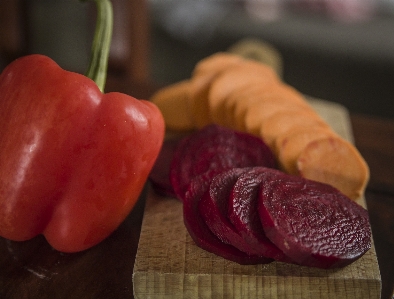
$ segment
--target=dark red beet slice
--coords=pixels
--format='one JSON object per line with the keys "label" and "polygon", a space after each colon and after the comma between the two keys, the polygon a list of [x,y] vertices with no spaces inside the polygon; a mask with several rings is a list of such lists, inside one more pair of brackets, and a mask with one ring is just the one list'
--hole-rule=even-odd
{"label": "dark red beet slice", "polygon": [[251,135],[215,125],[210,125],[187,137],[180,142],[176,150],[171,164],[170,175],[170,179],[175,193],[179,199],[183,200],[188,185],[193,178],[210,170],[215,170],[219,172],[230,168],[256,166],[276,167],[276,161],[274,155],[265,143],[261,139]]}
{"label": "dark red beet slice", "polygon": [[248,244],[254,248],[258,254],[280,261],[287,262],[292,262],[292,260],[288,257],[274,244],[270,240],[266,235],[262,226],[258,210],[258,201],[260,185],[267,180],[280,180],[283,174],[281,171],[263,167],[255,167],[250,169],[250,170],[239,176],[232,189],[228,201],[228,217],[237,230]]}
{"label": "dark red beet slice", "polygon": [[371,246],[371,232],[367,211],[331,186],[297,177],[288,175],[286,181],[277,181],[261,186],[259,197],[259,213],[266,235],[287,255],[301,265],[322,268],[333,268],[346,266],[363,255]]}
{"label": "dark red beet slice", "polygon": [[170,177],[170,167],[173,156],[176,148],[182,137],[175,137],[170,139],[166,139],[163,143],[161,150],[151,171],[149,177],[152,187],[157,193],[161,195],[175,197],[175,194],[171,184]]}
{"label": "dark red beet slice", "polygon": [[215,176],[210,184],[208,189],[203,196],[198,205],[201,216],[211,231],[221,240],[226,243],[231,245],[248,254],[257,255],[261,252],[248,244],[235,228],[229,220],[227,216],[228,206],[228,200],[232,187],[240,175],[251,169],[249,168],[234,168],[223,172]]}
{"label": "dark red beet slice", "polygon": [[222,257],[240,264],[253,264],[268,263],[273,260],[263,257],[249,255],[241,251],[230,245],[224,243],[213,234],[207,226],[201,216],[198,209],[198,205],[201,198],[208,188],[211,181],[215,175],[217,171],[211,171],[194,178],[190,183],[183,202],[183,213],[185,225],[190,235],[196,244],[203,249]]}

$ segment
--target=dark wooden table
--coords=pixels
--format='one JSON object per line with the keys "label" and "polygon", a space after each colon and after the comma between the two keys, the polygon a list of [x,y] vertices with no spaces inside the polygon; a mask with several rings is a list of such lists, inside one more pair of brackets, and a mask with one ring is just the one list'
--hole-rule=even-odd
{"label": "dark wooden table", "polygon": [[[64,298],[70,299],[133,298],[132,274],[139,237],[144,205],[144,193],[139,202],[121,226],[108,238],[97,246],[87,251],[75,254],[65,254],[54,251],[41,236],[29,241],[20,243],[10,241],[0,238],[0,299],[21,299],[25,298],[50,299]],[[382,299],[393,298],[394,278],[394,164],[394,120],[376,118],[360,115],[351,115],[356,145],[369,164],[371,171],[371,179],[366,193],[366,197],[382,279]],[[146,89],[127,86],[123,90],[127,92],[131,89],[136,97],[147,97]]]}

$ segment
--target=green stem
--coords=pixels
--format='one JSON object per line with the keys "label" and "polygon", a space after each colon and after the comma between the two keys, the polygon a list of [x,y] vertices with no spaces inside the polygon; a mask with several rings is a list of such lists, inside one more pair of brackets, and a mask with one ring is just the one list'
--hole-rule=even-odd
{"label": "green stem", "polygon": [[95,81],[100,90],[104,92],[105,85],[106,81],[108,64],[108,60],[111,42],[113,27],[113,11],[111,2],[108,0],[95,0],[97,7],[97,18],[92,47],[91,52],[91,59],[87,71],[85,75]]}

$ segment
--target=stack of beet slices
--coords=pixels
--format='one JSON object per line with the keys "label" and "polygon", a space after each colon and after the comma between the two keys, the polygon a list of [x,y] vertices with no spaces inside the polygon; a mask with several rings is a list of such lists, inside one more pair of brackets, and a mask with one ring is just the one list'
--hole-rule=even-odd
{"label": "stack of beet slices", "polygon": [[182,200],[185,196],[189,183],[196,177],[207,172],[215,173],[219,173],[224,170],[239,167],[259,166],[276,167],[276,161],[275,157],[269,148],[261,139],[248,134],[235,131],[230,129],[215,125],[210,125],[183,139],[178,145],[172,159],[170,170],[170,176],[171,184],[177,197]]}
{"label": "stack of beet slices", "polygon": [[166,143],[150,178],[154,188],[162,194],[175,196],[183,202],[183,213],[185,225],[192,238],[198,246],[217,255],[241,264],[269,263],[274,260],[306,266],[322,268],[333,268],[346,266],[362,256],[371,246],[371,232],[367,211],[331,186],[284,173],[276,168],[275,156],[261,139],[215,125],[211,125],[175,143]]}

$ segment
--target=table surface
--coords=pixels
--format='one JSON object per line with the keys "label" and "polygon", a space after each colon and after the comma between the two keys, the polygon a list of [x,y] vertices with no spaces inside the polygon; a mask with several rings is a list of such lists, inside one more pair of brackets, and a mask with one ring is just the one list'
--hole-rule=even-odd
{"label": "table surface", "polygon": [[[23,242],[13,242],[0,238],[0,298],[9,299],[37,298],[41,299],[74,298],[133,298],[132,274],[139,237],[144,206],[144,193],[131,213],[118,229],[104,241],[95,247],[84,252],[73,254],[66,254],[55,251],[48,245],[43,237],[39,236],[29,241]],[[351,114],[351,122],[356,146],[369,164],[371,173],[371,178],[365,195],[369,212],[382,281],[382,299],[393,298],[394,280],[394,207],[394,120],[362,115]],[[145,98],[150,94],[145,87],[116,86],[116,90],[128,93],[132,87],[134,97]]]}

